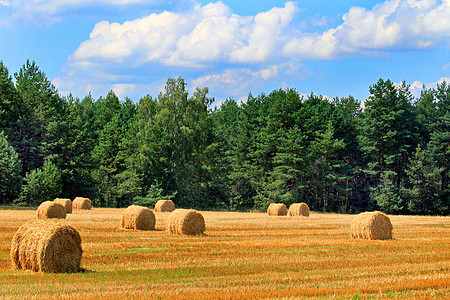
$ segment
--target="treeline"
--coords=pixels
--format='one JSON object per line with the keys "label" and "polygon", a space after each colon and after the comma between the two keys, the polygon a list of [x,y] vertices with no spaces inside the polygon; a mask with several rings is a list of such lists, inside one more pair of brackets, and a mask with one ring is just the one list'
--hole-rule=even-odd
{"label": "treeline", "polygon": [[330,99],[312,94],[304,98],[295,89],[282,89],[254,97],[250,94],[242,105],[231,99],[225,101],[219,108],[209,109],[214,99],[208,97],[208,88],[198,89],[190,96],[183,78],[168,79],[164,90],[157,97],[145,96],[136,103],[127,98],[121,102],[112,91],[105,96],[95,100],[89,94],[81,100],[70,96],[62,97],[34,61],[27,61],[13,77],[0,61],[0,204],[34,206],[57,197],[72,198],[79,196],[89,196],[95,206],[124,207],[132,204],[151,205],[160,199],[173,199],[178,206],[185,207],[242,210],[266,208],[271,202],[282,202],[288,205],[295,202],[306,202],[312,210],[328,212],[355,212],[378,209],[388,213],[409,214],[449,214],[450,104],[450,85],[444,82],[433,89],[424,89],[418,100],[412,96],[407,85],[396,86],[389,80],[381,79],[370,88],[370,96],[363,104],[352,96]]}

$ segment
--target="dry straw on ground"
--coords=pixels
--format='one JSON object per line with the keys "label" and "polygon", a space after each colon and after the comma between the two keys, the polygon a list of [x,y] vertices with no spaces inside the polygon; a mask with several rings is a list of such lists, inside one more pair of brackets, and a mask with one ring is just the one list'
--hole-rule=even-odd
{"label": "dry straw on ground", "polygon": [[175,206],[172,200],[158,200],[154,208],[155,212],[171,212],[175,210]]}
{"label": "dry straw on ground", "polygon": [[308,217],[309,215],[310,210],[307,204],[305,203],[294,203],[290,205],[289,210],[289,216],[303,216]]}
{"label": "dry straw on ground", "polygon": [[175,209],[169,216],[167,222],[167,227],[166,229],[169,233],[185,235],[201,235],[205,230],[205,222],[203,217],[198,211],[191,209]]}
{"label": "dry straw on ground", "polygon": [[17,231],[13,238],[11,246],[11,260],[14,268],[19,269],[30,270],[38,272],[51,272],[58,273],[75,272],[79,271],[82,257],[81,238],[78,232],[72,226],[59,224],[52,221],[35,220],[24,224]]}
{"label": "dry straw on ground", "polygon": [[268,216],[286,216],[287,214],[287,209],[284,203],[271,203],[268,208],[266,212],[270,215]]}
{"label": "dry straw on ground", "polygon": [[73,209],[88,210],[89,210],[92,208],[91,201],[87,198],[80,197],[76,197],[73,202]]}
{"label": "dry straw on ground", "polygon": [[37,210],[37,217],[40,219],[49,219],[53,218],[64,219],[66,218],[66,210],[62,204],[56,203],[52,201],[46,201],[42,203],[41,203]]}
{"label": "dry straw on ground", "polygon": [[121,220],[121,228],[127,229],[148,230],[155,230],[155,216],[153,212],[149,208],[135,205],[131,205],[123,212]]}
{"label": "dry straw on ground", "polygon": [[354,218],[351,224],[351,238],[357,238],[375,240],[381,240],[392,239],[392,231],[393,227],[388,216],[383,213],[378,211],[372,212],[367,212],[359,214],[358,216]]}
{"label": "dry straw on ground", "polygon": [[72,213],[72,201],[69,199],[61,198],[57,198],[53,201],[56,203],[63,205],[66,211],[66,213]]}

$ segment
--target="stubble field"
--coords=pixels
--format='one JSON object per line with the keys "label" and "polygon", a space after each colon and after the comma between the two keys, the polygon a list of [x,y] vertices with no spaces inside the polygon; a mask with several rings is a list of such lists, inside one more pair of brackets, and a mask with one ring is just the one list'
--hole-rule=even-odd
{"label": "stubble field", "polygon": [[123,209],[109,209],[95,208],[89,211],[75,211],[63,221],[77,228],[82,238],[83,255],[82,262],[84,272],[72,274],[47,274],[12,269],[9,254],[12,238],[18,227],[27,221],[36,218],[36,211],[0,209],[0,299],[75,299],[239,299],[262,298],[282,299],[299,298],[374,299],[397,298],[450,298],[450,217],[403,216],[389,216],[394,227],[393,240],[381,241],[356,240],[349,237],[350,224],[355,215],[325,214],[311,213],[310,217],[270,217],[264,213],[202,212],[206,226],[205,236],[174,236],[164,231],[168,213],[156,213],[156,231],[135,231],[118,229]]}

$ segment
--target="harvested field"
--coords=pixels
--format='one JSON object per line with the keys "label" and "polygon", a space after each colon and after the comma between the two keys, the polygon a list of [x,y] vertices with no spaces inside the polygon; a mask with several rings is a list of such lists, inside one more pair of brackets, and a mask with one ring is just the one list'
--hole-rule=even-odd
{"label": "harvested field", "polygon": [[367,298],[379,299],[392,298],[450,298],[450,217],[404,216],[389,216],[394,228],[392,240],[374,240],[352,239],[350,235],[350,225],[355,215],[322,214],[311,212],[309,218],[294,218],[287,216],[273,218],[264,213],[201,212],[205,220],[206,227],[205,236],[170,235],[164,230],[169,213],[156,213],[156,231],[122,231],[118,226],[124,209],[108,209],[94,208],[87,211],[73,211],[64,222],[74,227],[81,234],[83,250],[81,265],[87,272],[68,274],[48,274],[12,269],[9,253],[12,239],[19,226],[27,221],[35,219],[36,211],[0,209],[0,299],[46,298],[89,299],[195,299],[308,298],[354,299]]}

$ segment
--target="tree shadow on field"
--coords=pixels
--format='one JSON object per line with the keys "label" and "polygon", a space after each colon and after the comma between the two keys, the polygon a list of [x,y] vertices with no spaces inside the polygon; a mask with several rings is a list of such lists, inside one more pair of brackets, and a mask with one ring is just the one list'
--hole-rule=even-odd
{"label": "tree shadow on field", "polygon": [[209,235],[205,233],[200,233],[202,234],[193,235],[195,236],[204,237],[208,237]]}
{"label": "tree shadow on field", "polygon": [[80,274],[87,274],[96,273],[98,272],[94,270],[90,270],[82,267],[80,269],[76,271],[58,272],[52,271],[54,272],[37,272],[30,270],[23,270],[25,271],[29,271],[30,273],[37,274],[52,274],[61,275]]}
{"label": "tree shadow on field", "polygon": [[73,272],[75,273],[88,274],[92,273],[96,273],[96,271],[95,270],[91,270],[84,268],[79,268],[81,269],[77,272]]}

